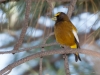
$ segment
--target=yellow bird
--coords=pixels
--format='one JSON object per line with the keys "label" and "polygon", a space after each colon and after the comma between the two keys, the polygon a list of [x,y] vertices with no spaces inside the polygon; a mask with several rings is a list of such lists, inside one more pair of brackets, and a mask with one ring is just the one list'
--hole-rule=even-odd
{"label": "yellow bird", "polygon": [[[54,17],[53,20],[57,21],[56,22],[54,28],[54,30],[56,41],[62,45],[69,46],[69,47],[74,49],[79,48],[80,48],[79,43],[79,41],[77,33],[77,29],[76,28],[71,22],[66,14],[62,12],[58,12]],[[75,61],[77,62],[79,59],[81,62],[81,59],[78,53],[73,54],[75,55]]]}

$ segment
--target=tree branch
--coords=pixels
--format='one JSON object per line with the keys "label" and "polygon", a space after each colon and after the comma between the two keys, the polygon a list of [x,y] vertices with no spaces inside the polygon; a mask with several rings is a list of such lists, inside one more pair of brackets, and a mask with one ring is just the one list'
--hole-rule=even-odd
{"label": "tree branch", "polygon": [[58,43],[51,43],[49,44],[45,44],[32,47],[22,49],[9,51],[4,52],[0,52],[0,54],[8,54],[13,53],[17,53],[30,50],[34,49],[39,48],[50,46],[59,45]]}
{"label": "tree branch", "polygon": [[70,75],[69,66],[68,61],[68,57],[65,53],[63,56],[64,60],[65,71],[66,75]]}
{"label": "tree branch", "polygon": [[[68,8],[68,13],[67,14],[70,19],[72,14],[72,13],[76,4],[77,0],[70,0],[70,4]],[[69,67],[68,62],[68,56],[67,55],[63,55],[64,59],[64,62],[66,75],[70,75]]]}
{"label": "tree branch", "polygon": [[68,13],[67,14],[69,18],[70,18],[75,7],[77,0],[70,0],[71,2],[68,8]]}
{"label": "tree branch", "polygon": [[90,51],[92,50],[80,49],[74,49],[76,50],[70,49],[62,49],[58,50],[53,50],[40,52],[34,54],[26,57],[15,62],[9,65],[2,70],[0,71],[0,75],[1,75],[8,72],[14,68],[14,67],[19,65],[30,60],[37,58],[51,55],[58,54],[63,54],[76,53],[81,53],[89,55],[95,56],[100,58],[100,52]]}
{"label": "tree branch", "polygon": [[22,31],[20,35],[20,37],[18,41],[14,47],[14,50],[18,50],[18,49],[22,44],[26,31],[28,27],[28,22],[29,18],[28,20],[29,16],[31,7],[31,0],[26,0],[26,6],[25,15],[25,19],[23,23],[23,26]]}
{"label": "tree branch", "polygon": [[[16,2],[20,0],[0,0],[0,3],[4,3],[13,1],[17,1]],[[71,0],[52,0],[57,2],[59,1],[60,2],[69,2]],[[31,0],[34,1],[39,1],[37,0]]]}

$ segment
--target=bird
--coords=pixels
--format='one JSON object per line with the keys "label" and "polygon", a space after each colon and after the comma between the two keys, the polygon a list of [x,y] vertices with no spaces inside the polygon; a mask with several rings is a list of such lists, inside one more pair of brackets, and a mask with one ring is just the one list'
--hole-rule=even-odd
{"label": "bird", "polygon": [[[53,18],[51,19],[55,21],[54,30],[54,34],[57,42],[62,45],[67,46],[68,46],[72,49],[76,49],[80,48],[78,35],[77,34],[77,29],[76,28],[72,23],[68,17],[64,12],[57,12],[59,13],[55,14]],[[75,54],[75,59],[76,63],[78,60],[81,61],[81,59],[79,55],[79,53],[75,53],[74,56]]]}

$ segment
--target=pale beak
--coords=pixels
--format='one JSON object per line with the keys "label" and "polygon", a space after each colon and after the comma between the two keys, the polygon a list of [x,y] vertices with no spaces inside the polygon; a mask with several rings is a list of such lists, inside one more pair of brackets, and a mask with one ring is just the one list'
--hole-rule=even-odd
{"label": "pale beak", "polygon": [[52,20],[56,21],[57,19],[58,18],[55,17],[51,18]]}

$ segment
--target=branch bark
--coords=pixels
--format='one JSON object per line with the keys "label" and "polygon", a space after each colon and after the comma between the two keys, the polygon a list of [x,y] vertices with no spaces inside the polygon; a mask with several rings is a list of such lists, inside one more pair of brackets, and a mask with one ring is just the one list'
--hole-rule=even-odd
{"label": "branch bark", "polygon": [[[20,0],[0,0],[0,3],[4,3],[13,1],[17,1],[16,2]],[[71,0],[52,0],[57,2],[59,1],[60,2],[69,2]],[[37,0],[31,0],[34,1],[39,1]]]}
{"label": "branch bark", "polygon": [[22,49],[9,51],[4,52],[0,52],[0,54],[8,54],[13,53],[17,53],[30,50],[34,49],[39,48],[50,46],[59,45],[58,43],[51,43],[49,44],[45,44],[32,47]]}
{"label": "branch bark", "polygon": [[22,44],[26,31],[28,27],[28,23],[29,19],[28,20],[29,16],[31,7],[31,0],[26,0],[26,6],[25,15],[25,19],[23,23],[23,26],[22,31],[20,35],[20,37],[18,41],[14,47],[14,50],[18,50],[19,48]]}
{"label": "branch bark", "polygon": [[93,51],[84,49],[74,49],[76,50],[70,49],[62,49],[58,50],[53,50],[40,52],[34,54],[26,57],[15,62],[9,65],[2,70],[0,71],[0,75],[4,75],[2,74],[10,72],[14,67],[15,67],[30,60],[32,60],[36,58],[47,56],[57,54],[63,54],[76,53],[81,53],[89,55],[95,56],[100,58],[100,52]]}
{"label": "branch bark", "polygon": [[[77,0],[70,0],[70,4],[68,8],[68,13],[67,14],[70,19],[72,14],[72,13],[76,4]],[[70,75],[69,66],[68,61],[68,57],[65,53],[65,55],[63,55],[64,59],[64,62],[66,75]]]}
{"label": "branch bark", "polygon": [[68,8],[68,13],[67,14],[70,19],[72,14],[72,13],[75,7],[77,0],[71,0],[70,4]]}
{"label": "branch bark", "polygon": [[70,75],[69,66],[68,61],[68,57],[65,53],[63,56],[64,60],[65,71],[66,75]]}

